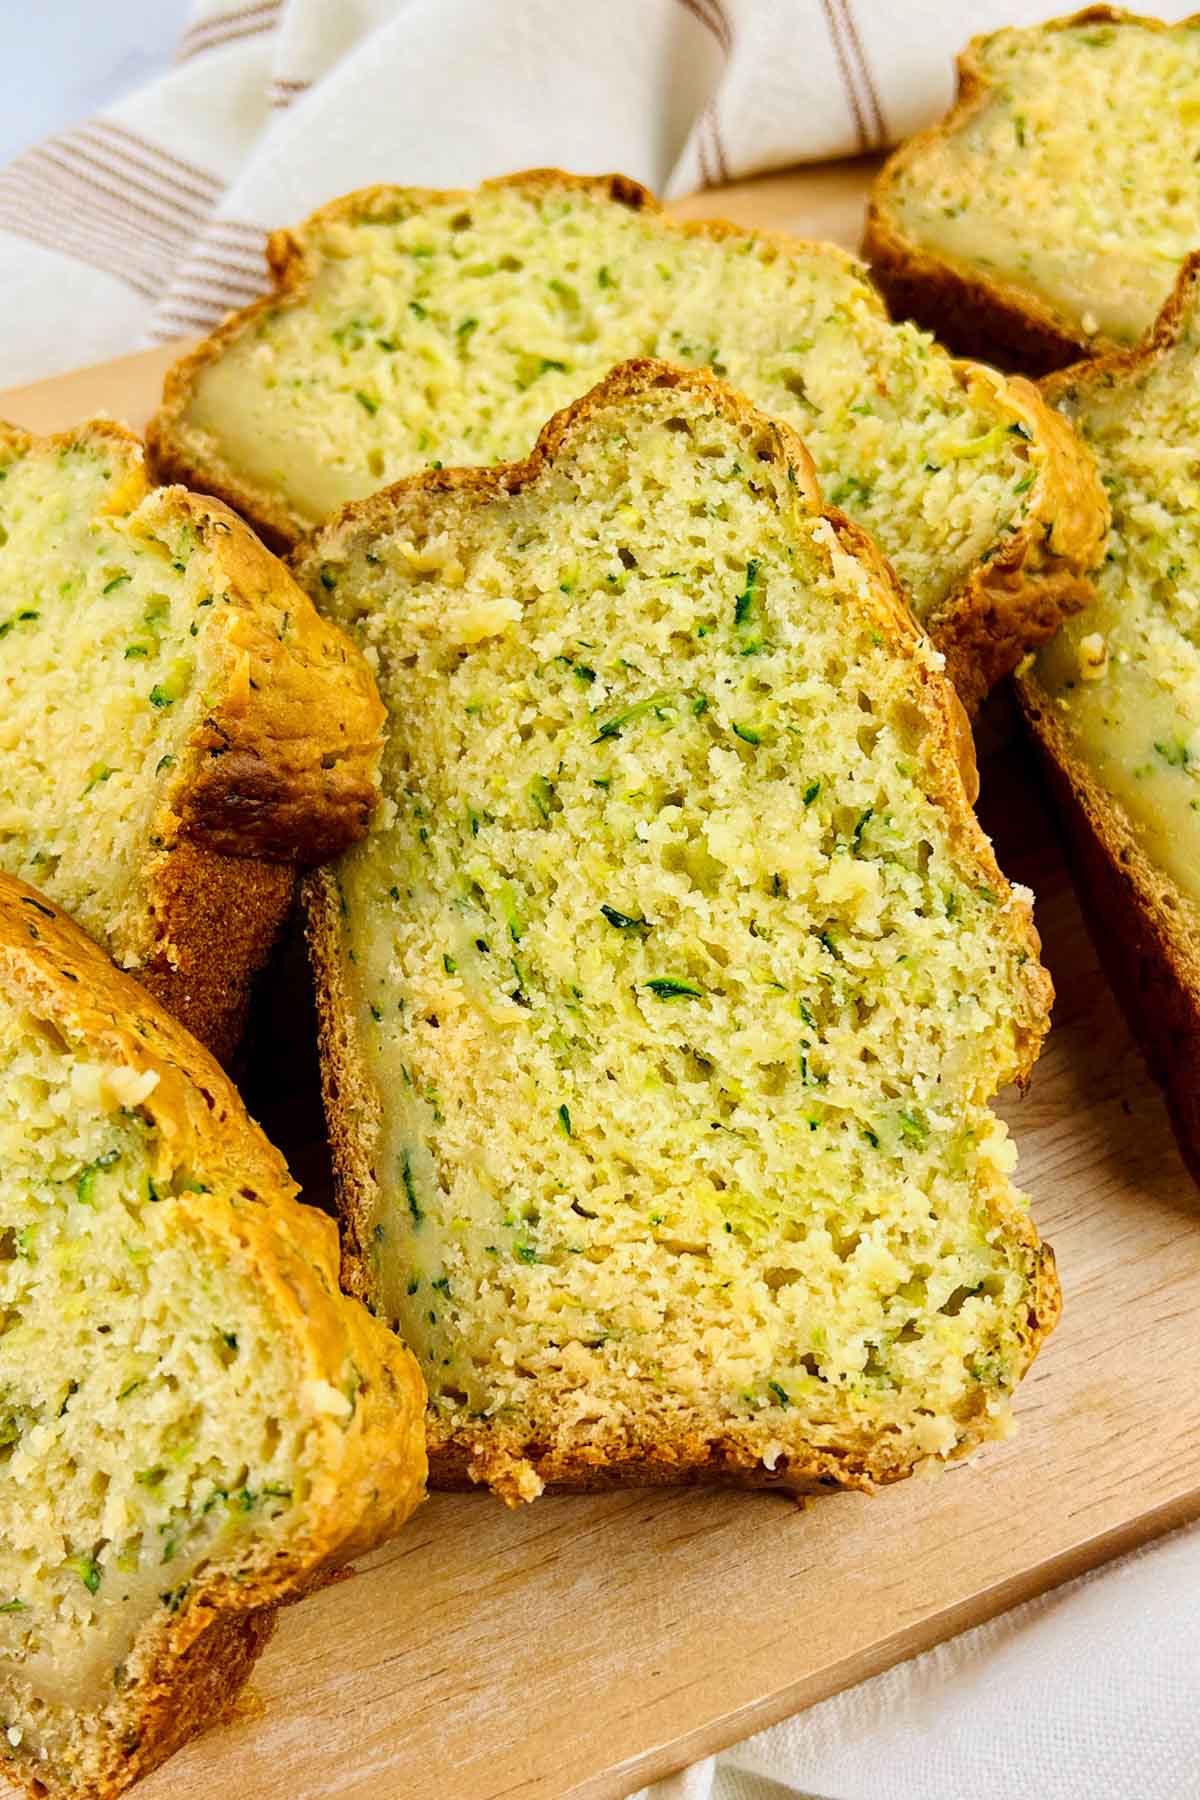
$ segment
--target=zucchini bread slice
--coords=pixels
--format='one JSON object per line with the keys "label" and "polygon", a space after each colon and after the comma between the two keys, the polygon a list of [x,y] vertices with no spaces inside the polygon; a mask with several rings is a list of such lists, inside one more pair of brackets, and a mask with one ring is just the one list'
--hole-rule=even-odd
{"label": "zucchini bread slice", "polygon": [[1006,29],[973,39],[958,60],[958,97],[947,118],[899,148],[876,178],[863,250],[895,314],[918,320],[966,355],[994,356],[1034,374],[1138,340],[1154,321],[1188,252],[1200,242],[1200,14],[1172,26],[1102,5],[1024,29]]}
{"label": "zucchini bread slice", "polygon": [[232,1085],[202,1048],[42,895],[0,874],[0,1577],[0,1769],[38,1796],[109,1800],[227,1709],[271,1631],[271,1607],[301,1594],[337,1566],[395,1532],[422,1496],[424,1469],[422,1376],[403,1345],[337,1288],[337,1233],[331,1219],[299,1203],[282,1159],[248,1117]]}
{"label": "zucchini bread slice", "polygon": [[859,528],[821,502],[804,446],[708,373],[631,362],[548,425],[529,461],[497,470],[427,473],[347,510],[298,554],[298,576],[365,649],[389,708],[383,803],[368,838],[308,885],[327,1103],[344,1212],[344,1280],[408,1338],[427,1374],[432,1465],[440,1481],[483,1480],[511,1501],[553,1485],[714,1477],[868,1485],[959,1454],[1006,1429],[1011,1392],[1057,1314],[1055,1269],[1009,1176],[1014,1152],[987,1099],[1034,1062],[1051,998],[1027,897],[1008,888],[971,811],[972,748],[940,656],[910,620],[890,570]]}
{"label": "zucchini bread slice", "polygon": [[653,354],[683,365],[706,365],[803,434],[829,496],[871,532],[894,564],[916,612],[941,644],[968,705],[1087,598],[1106,518],[1090,463],[1027,383],[956,363],[911,325],[893,326],[860,265],[838,249],[716,223],[677,223],[664,215],[650,193],[623,177],[583,179],[546,171],[507,178],[466,194],[383,187],[344,197],[269,244],[277,292],[232,318],[170,373],[149,441],[159,471],[225,497],[276,544],[289,544],[339,506],[431,464],[489,464],[528,453],[543,422],[625,358]]}
{"label": "zucchini bread slice", "polygon": [[1191,257],[1147,345],[1065,371],[1048,382],[1046,391],[1093,447],[1111,497],[1114,529],[1093,615],[1086,627],[1069,626],[1032,661],[1018,682],[1021,697],[1069,831],[1083,901],[1102,960],[1169,1103],[1184,1154],[1200,1179],[1200,463],[1200,256]]}
{"label": "zucchini bread slice", "polygon": [[139,441],[117,425],[97,421],[45,440],[0,424],[0,867],[44,889],[217,1053],[228,1054],[238,1034],[251,972],[263,961],[292,894],[295,867],[337,853],[362,833],[375,795],[382,711],[368,668],[348,640],[319,616],[282,566],[225,506],[176,488],[150,488]]}

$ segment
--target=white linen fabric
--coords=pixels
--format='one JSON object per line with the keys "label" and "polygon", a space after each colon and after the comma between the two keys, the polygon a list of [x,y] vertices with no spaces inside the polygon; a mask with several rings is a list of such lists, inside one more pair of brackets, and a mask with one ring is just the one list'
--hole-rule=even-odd
{"label": "white linen fabric", "polygon": [[1193,1528],[1038,1598],[748,1740],[726,1753],[643,1791],[636,1800],[958,1800],[1200,1800],[1200,1533]]}
{"label": "white linen fabric", "polygon": [[[952,52],[970,33],[1049,15],[1047,0],[541,0],[200,0],[168,72],[93,118],[22,153],[0,175],[0,388],[203,329],[266,287],[262,256],[267,231],[354,187],[384,181],[451,187],[534,164],[630,173],[670,197],[767,169],[883,148],[938,115],[952,95]],[[1200,1800],[1200,1531],[1193,1531],[1029,1604],[647,1790],[647,1800],[968,1800]],[[79,29],[97,33],[99,17],[79,0]],[[1186,3],[1157,5],[1161,16],[1183,17]]]}
{"label": "white linen fabric", "polygon": [[377,182],[460,187],[522,167],[556,165],[586,173],[621,169],[669,197],[791,163],[847,156],[893,143],[943,110],[953,91],[952,53],[971,32],[1046,16],[1045,0],[594,0],[198,0],[170,71],[90,120],[26,150],[0,172],[0,388],[206,328],[266,287],[262,253],[268,229],[300,218],[334,195]]}

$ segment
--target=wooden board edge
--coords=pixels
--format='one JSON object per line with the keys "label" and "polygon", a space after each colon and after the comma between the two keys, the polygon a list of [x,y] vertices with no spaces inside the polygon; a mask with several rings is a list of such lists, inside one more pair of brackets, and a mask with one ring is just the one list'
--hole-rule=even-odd
{"label": "wooden board edge", "polygon": [[[1200,1490],[1168,1500],[1152,1510],[940,1610],[886,1638],[835,1669],[819,1671],[719,1720],[641,1755],[566,1791],[561,1800],[625,1800],[643,1787],[666,1778],[867,1681],[973,1629],[984,1626],[1022,1604],[1049,1593],[1200,1519]],[[520,1790],[513,1790],[512,1800],[520,1800]]]}
{"label": "wooden board edge", "polygon": [[[91,364],[0,392],[0,419],[41,435],[63,430],[88,417],[109,414],[141,434],[158,403],[166,370],[197,341],[180,339],[155,348],[133,352],[108,362]],[[123,405],[114,408],[112,397],[115,391],[127,395]]]}

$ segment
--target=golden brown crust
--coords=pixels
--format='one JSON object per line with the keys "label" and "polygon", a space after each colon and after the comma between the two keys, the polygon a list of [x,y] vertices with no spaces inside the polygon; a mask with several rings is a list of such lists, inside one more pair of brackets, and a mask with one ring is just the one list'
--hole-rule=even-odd
{"label": "golden brown crust", "polygon": [[221,643],[223,684],[193,742],[207,759],[174,803],[187,835],[231,855],[260,855],[306,865],[338,854],[364,833],[375,798],[383,709],[366,663],[346,636],[319,613],[279,560],[266,550],[240,517],[222,502],[183,488],[153,490],[146,476],[142,441],[114,421],[98,419],[43,439],[0,421],[0,441],[14,456],[94,438],[108,445],[126,465],[103,510],[106,517],[129,516],[152,495],[161,511],[177,510],[212,556],[229,584],[229,622]]}
{"label": "golden brown crust", "polygon": [[[458,1491],[484,1481],[508,1505],[517,1505],[537,1492],[595,1492],[621,1486],[721,1484],[754,1489],[775,1488],[800,1496],[841,1488],[869,1492],[910,1476],[914,1465],[885,1439],[838,1451],[806,1448],[801,1456],[781,1450],[769,1468],[756,1449],[741,1442],[705,1439],[697,1435],[648,1443],[631,1436],[621,1444],[572,1446],[566,1454],[555,1446],[522,1439],[517,1430],[494,1427],[472,1440],[467,1433],[447,1433],[431,1412],[427,1439],[432,1489]],[[1006,1229],[1036,1252],[1034,1291],[1021,1337],[1023,1355],[1016,1378],[1023,1375],[1061,1316],[1061,1293],[1052,1249],[1039,1241],[1027,1213],[1016,1211],[998,1189],[995,1202]],[[987,1434],[981,1416],[977,1429],[968,1420],[954,1455],[957,1460],[972,1453]]]}
{"label": "golden brown crust", "polygon": [[[1001,543],[996,554],[977,564],[964,587],[932,623],[932,635],[947,659],[947,670],[969,714],[973,714],[992,686],[1015,668],[1023,655],[1051,637],[1065,619],[1082,609],[1093,597],[1092,569],[1098,564],[1109,524],[1109,506],[1090,453],[1063,417],[1055,413],[1031,382],[1012,376],[1004,382],[1008,402],[1030,439],[1030,454],[1036,473],[1025,521]],[[973,379],[987,381],[1000,379],[979,369]]]}
{"label": "golden brown crust", "polygon": [[[346,541],[388,529],[398,511],[425,494],[463,493],[482,502],[530,487],[552,468],[567,440],[597,412],[655,387],[681,388],[709,399],[734,423],[756,430],[756,453],[786,466],[809,509],[829,521],[841,547],[867,569],[870,581],[861,603],[893,644],[911,657],[913,702],[929,723],[932,794],[945,810],[948,830],[976,864],[982,883],[1011,901],[1014,936],[1028,953],[1022,972],[1026,987],[1011,1069],[998,1073],[998,1080],[1027,1078],[1048,1028],[1053,992],[1029,904],[1012,893],[971,808],[978,781],[970,732],[954,688],[936,667],[889,564],[866,533],[837,509],[822,506],[811,459],[798,436],[786,425],[769,419],[710,373],[641,358],[618,366],[598,386],[548,421],[528,459],[492,468],[428,470],[346,507],[292,558],[301,578],[347,548]],[[428,1448],[434,1485],[454,1487],[482,1480],[510,1504],[529,1498],[543,1485],[566,1490],[660,1482],[729,1481],[745,1485],[781,1485],[802,1493],[830,1485],[871,1488],[905,1476],[912,1468],[884,1439],[848,1451],[808,1450],[802,1458],[780,1456],[775,1473],[763,1468],[761,1453],[745,1443],[692,1436],[648,1443],[635,1438],[567,1448],[528,1441],[520,1426],[489,1420],[482,1431],[447,1431],[435,1413],[428,1420]],[[381,1122],[381,1102],[362,1060],[340,947],[341,896],[334,869],[320,869],[305,879],[303,893],[320,1031],[322,1080],[342,1221],[342,1281],[347,1291],[373,1303],[368,1234],[378,1184],[373,1159]],[[1035,1254],[1036,1289],[1022,1334],[1024,1372],[1059,1316],[1060,1296],[1053,1255],[998,1177],[992,1204],[1004,1230]],[[967,1426],[958,1454],[968,1453],[984,1434]]]}
{"label": "golden brown crust", "polygon": [[291,901],[295,865],[308,865],[340,852],[364,833],[375,799],[383,710],[368,666],[344,634],[319,614],[285,569],[225,505],[181,489],[153,491],[147,481],[140,439],[114,422],[98,420],[45,440],[0,423],[0,442],[12,455],[90,437],[115,451],[120,473],[104,510],[107,517],[127,517],[148,501],[156,525],[164,510],[185,519],[224,575],[231,604],[222,610],[218,689],[192,737],[174,789],[156,819],[138,869],[144,903],[143,940],[128,963],[212,1050],[228,1057],[239,1038],[252,976],[265,960]]}
{"label": "golden brown crust", "polygon": [[1200,924],[1195,909],[1143,852],[1121,807],[1094,779],[1086,764],[1073,755],[1050,700],[1033,676],[1017,678],[1017,691],[1057,812],[1064,826],[1077,891],[1103,967],[1156,1081],[1163,1087],[1180,1148],[1196,1181],[1200,1181]]}
{"label": "golden brown crust", "polygon": [[1070,390],[1112,384],[1122,376],[1133,375],[1175,344],[1184,312],[1193,300],[1194,292],[1200,285],[1200,250],[1194,250],[1181,263],[1173,288],[1151,328],[1137,345],[1116,349],[1103,356],[1087,358],[1050,375],[1038,385],[1047,406],[1057,407]]}
{"label": "golden brown crust", "polygon": [[251,978],[264,966],[289,911],[295,886],[295,871],[290,865],[251,857],[228,857],[183,837],[156,864],[148,895],[154,926],[152,958],[135,973],[169,1011],[222,1061],[228,1061],[240,1040],[249,1003]]}
{"label": "golden brown crust", "polygon": [[372,1307],[374,1300],[370,1275],[368,1215],[377,1180],[371,1149],[378,1139],[382,1116],[379,1096],[370,1082],[360,1056],[354,1029],[354,1007],[345,979],[340,950],[341,895],[334,870],[326,867],[311,871],[300,884],[319,1031],[322,1096],[334,1167],[341,1235],[340,1281],[344,1291]]}
{"label": "golden brown crust", "polygon": [[[1200,1181],[1200,920],[1193,905],[1146,855],[1121,804],[1099,784],[1084,760],[1074,753],[1053,704],[1032,671],[1017,678],[1017,693],[1066,833],[1080,897],[1102,964],[1156,1080],[1163,1085],[1181,1149],[1196,1179]],[[1173,291],[1142,345],[1083,362],[1051,377],[1042,387],[1049,402],[1133,378],[1176,343],[1182,317],[1200,286],[1200,251],[1186,258]]]}
{"label": "golden brown crust", "polygon": [[[780,1448],[771,1468],[765,1465],[760,1447],[743,1441],[682,1434],[649,1442],[634,1435],[565,1447],[524,1436],[519,1425],[489,1420],[485,1429],[448,1429],[431,1408],[426,1436],[432,1489],[455,1491],[484,1483],[511,1507],[543,1492],[591,1492],[622,1486],[722,1484],[751,1488],[776,1487],[799,1495],[840,1488],[869,1492],[912,1475],[914,1462],[885,1437],[835,1450],[803,1446],[800,1454]],[[1053,1250],[1039,1239],[1027,1212],[1014,1207],[1006,1187],[997,1185],[991,1204],[1005,1231],[1034,1254],[1033,1293],[1019,1336],[1021,1352],[1013,1379],[1020,1381],[1061,1316],[1062,1299]],[[973,1453],[990,1434],[982,1394],[978,1416],[960,1421],[960,1439],[951,1454],[956,1461]],[[337,1167],[340,1194],[343,1177],[340,1160]],[[359,1276],[366,1282],[365,1258]]]}
{"label": "golden brown crust", "polygon": [[[1089,457],[1070,432],[1052,421],[1034,389],[962,363],[956,373],[965,386],[978,380],[1005,394],[1004,402],[1028,431],[1037,476],[1019,526],[994,564],[981,564],[926,624],[935,641],[948,655],[952,677],[971,711],[988,688],[1092,596],[1090,573],[1098,561],[1105,523],[1104,500]],[[296,230],[272,233],[267,252],[275,291],[228,318],[215,332],[168,371],[161,407],[149,426],[147,442],[156,473],[218,495],[250,520],[268,542],[279,548],[297,546],[309,525],[268,490],[246,480],[217,457],[198,461],[187,441],[185,423],[192,387],[200,372],[268,310],[304,303],[316,270],[308,243],[314,227],[338,218],[381,218],[403,208],[472,197],[469,192],[374,187],[346,195],[322,208]],[[721,219],[677,221],[667,216],[653,194],[625,176],[580,177],[542,168],[484,183],[484,189],[509,186],[598,193],[635,211],[652,214],[665,232],[696,238],[751,237],[778,245],[785,254],[801,251],[848,263],[854,260],[833,245],[811,243],[785,234],[745,228]]]}
{"label": "golden brown crust", "polygon": [[[228,686],[192,740],[207,759],[177,806],[185,833],[216,850],[310,864],[340,853],[364,833],[377,794],[376,775],[384,711],[367,665],[345,634],[320,615],[283,567],[225,505],[194,494],[179,493],[176,498],[222,567],[236,611],[227,634]],[[286,636],[282,638],[273,620],[277,608],[287,616]]]}
{"label": "golden brown crust", "polygon": [[[931,146],[953,137],[988,100],[991,86],[978,60],[983,36],[971,39],[957,59],[957,94],[951,110],[935,125],[914,135],[888,158],[872,186],[862,251],[894,317],[916,319],[960,355],[990,359],[1033,376],[1045,375],[1083,357],[1113,351],[1117,346],[1102,335],[1087,337],[1038,296],[1012,282],[951,263],[903,235],[890,208],[890,189]],[[1045,21],[1038,29],[1048,31],[1089,23],[1135,23],[1147,29],[1166,31],[1194,22],[1186,19],[1175,25],[1106,5],[1096,5]]]}
{"label": "golden brown crust", "polygon": [[[219,498],[250,522],[266,544],[281,554],[299,545],[311,529],[308,521],[299,517],[274,493],[242,477],[237,470],[216,459],[198,464],[182,433],[194,380],[207,363],[214,361],[261,316],[282,304],[302,304],[315,271],[306,240],[314,227],[343,218],[388,218],[401,206],[471,198],[472,190],[439,190],[377,185],[344,194],[315,211],[299,227],[279,229],[269,235],[266,258],[275,289],[241,310],[230,314],[214,332],[166,371],[161,405],[147,426],[146,443],[152,469],[159,481],[175,481]],[[482,190],[518,185],[535,191],[557,188],[597,194],[636,211],[661,212],[660,202],[648,189],[625,175],[579,176],[549,167],[510,174],[481,183]],[[707,223],[679,225],[674,229],[703,233]],[[739,227],[713,222],[719,230],[738,233]]]}
{"label": "golden brown crust", "polygon": [[[272,1608],[259,1608],[243,1612],[201,1615],[186,1647],[178,1649],[171,1680],[163,1679],[149,1695],[136,1727],[103,1748],[103,1768],[91,1772],[82,1800],[113,1800],[197,1735],[223,1718],[273,1634],[276,1614]],[[58,1795],[64,1800],[81,1800],[81,1788],[72,1780],[61,1781],[42,1763],[35,1766],[8,1758],[3,1773],[36,1800]]]}
{"label": "golden brown crust", "polygon": [[98,1774],[89,1766],[85,1789],[75,1771],[8,1763],[32,1791],[109,1800],[226,1708],[269,1634],[271,1607],[301,1596],[327,1572],[396,1531],[422,1497],[425,1468],[422,1422],[425,1389],[414,1359],[394,1336],[336,1290],[337,1231],[327,1216],[296,1203],[296,1189],[280,1156],[246,1114],[236,1090],[213,1059],[145,990],[117,968],[65,915],[25,885],[0,874],[0,989],[39,1016],[138,1074],[152,1072],[158,1080],[141,1107],[155,1122],[169,1163],[204,1170],[212,1191],[182,1193],[172,1202],[178,1229],[193,1240],[197,1263],[216,1253],[251,1267],[281,1336],[292,1343],[300,1380],[329,1380],[351,1359],[362,1376],[352,1417],[345,1422],[314,1414],[307,1517],[293,1554],[281,1559],[266,1543],[250,1573],[235,1580],[218,1566],[197,1578],[178,1612],[162,1611],[142,1626],[127,1664],[133,1678],[96,1719]]}

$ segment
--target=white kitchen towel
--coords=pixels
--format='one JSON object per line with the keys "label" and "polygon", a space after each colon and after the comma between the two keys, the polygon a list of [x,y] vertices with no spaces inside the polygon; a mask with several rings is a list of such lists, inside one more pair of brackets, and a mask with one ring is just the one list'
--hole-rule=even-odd
{"label": "white kitchen towel", "polygon": [[1051,1592],[749,1740],[727,1753],[641,1792],[639,1800],[951,1800],[1200,1800],[1200,1532],[1184,1531],[1113,1566]]}
{"label": "white kitchen towel", "polygon": [[[671,195],[790,162],[846,155],[891,142],[940,112],[952,92],[952,51],[970,32],[1044,16],[1055,7],[1018,0],[399,0],[203,0],[168,74],[95,118],[28,151],[0,175],[0,387],[201,328],[262,288],[265,233],[353,186],[379,181],[457,185],[539,162],[592,171],[620,168]],[[648,1790],[649,1800],[1025,1800],[1200,1800],[1200,1532],[1194,1531],[1015,1611]],[[1187,4],[1156,8],[1179,18]]]}
{"label": "white kitchen towel", "polygon": [[[0,388],[203,328],[266,287],[262,250],[270,227],[296,220],[336,194],[378,181],[454,187],[522,167],[552,164],[587,173],[621,169],[670,197],[788,163],[844,156],[890,144],[939,113],[952,95],[952,54],[970,32],[1046,16],[1043,0],[594,0],[199,0],[170,73],[85,123],[35,146],[0,172]],[[1181,17],[1185,4],[1159,8]]]}

